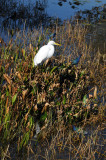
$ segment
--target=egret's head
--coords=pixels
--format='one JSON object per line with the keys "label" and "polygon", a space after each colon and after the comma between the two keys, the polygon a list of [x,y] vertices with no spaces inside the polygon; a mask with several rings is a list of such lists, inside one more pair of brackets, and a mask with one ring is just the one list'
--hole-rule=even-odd
{"label": "egret's head", "polygon": [[49,45],[57,45],[61,46],[61,44],[59,44],[53,41],[49,41],[48,44]]}

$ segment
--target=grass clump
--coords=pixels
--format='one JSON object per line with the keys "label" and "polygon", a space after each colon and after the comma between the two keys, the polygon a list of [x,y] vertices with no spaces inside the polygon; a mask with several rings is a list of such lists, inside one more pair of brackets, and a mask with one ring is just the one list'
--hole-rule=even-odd
{"label": "grass clump", "polygon": [[[1,58],[0,63],[0,69],[1,83],[0,87],[1,91],[0,96],[1,99],[0,104],[0,148],[2,152],[2,158],[11,157],[11,144],[15,141],[16,146],[15,147],[17,151],[14,156],[21,154],[25,159],[25,153],[20,151],[25,149],[29,149],[34,152],[30,143],[29,143],[31,139],[36,131],[36,122],[39,122],[42,128],[38,139],[42,142],[47,136],[49,140],[52,138],[52,134],[58,137],[57,142],[59,141],[59,133],[63,133],[68,128],[69,132],[70,125],[72,130],[72,126],[77,124],[87,124],[91,118],[95,123],[104,120],[104,112],[105,108],[103,103],[104,95],[103,91],[104,87],[105,61],[101,64],[99,63],[100,57],[100,53],[95,53],[93,58],[92,52],[93,52],[91,43],[87,46],[85,36],[87,33],[87,28],[77,23],[74,27],[68,22],[66,22],[61,26],[56,25],[56,39],[55,41],[62,44],[62,48],[56,48],[56,52],[55,56],[50,59],[49,62],[37,67],[33,67],[33,59],[38,50],[43,44],[47,43],[47,38],[50,34],[54,33],[54,29],[48,29],[44,32],[40,32],[40,30],[34,30],[33,32],[21,33],[18,34],[15,40],[11,39],[8,44],[3,43],[1,44],[0,53]],[[73,156],[80,157],[80,160],[84,158],[81,156],[83,148],[79,149],[84,142],[81,143],[79,135],[74,136],[74,133],[72,133],[71,137],[72,144],[74,148]],[[71,62],[81,54],[82,55],[79,62],[75,67]],[[61,146],[57,143],[53,145],[56,145],[60,151],[61,147],[65,149],[66,145],[63,143]],[[51,155],[52,159],[55,159],[56,151],[54,147]],[[47,150],[46,159],[50,159],[48,151]],[[85,144],[85,147],[89,143],[90,146],[91,141],[88,140]],[[75,146],[77,143],[81,145],[75,150]],[[84,154],[85,158],[86,156],[88,148]],[[60,139],[64,137],[60,135]],[[34,153],[34,157],[38,156]]]}

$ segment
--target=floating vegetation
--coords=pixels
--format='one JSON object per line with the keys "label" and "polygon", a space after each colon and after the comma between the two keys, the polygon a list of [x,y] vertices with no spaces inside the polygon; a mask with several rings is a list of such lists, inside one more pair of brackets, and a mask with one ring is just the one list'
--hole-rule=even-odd
{"label": "floating vegetation", "polygon": [[[0,99],[1,97],[0,106],[0,148],[2,152],[1,156],[2,158],[11,157],[10,150],[12,142],[15,142],[17,154],[22,154],[21,151],[27,148],[28,151],[30,145],[30,151],[32,148],[29,143],[29,142],[34,135],[36,131],[36,123],[40,122],[41,130],[38,134],[38,141],[47,137],[49,138],[60,128],[64,126],[65,131],[70,126],[77,125],[74,127],[74,131],[77,130],[78,134],[83,132],[78,130],[77,124],[78,125],[87,123],[92,119],[91,123],[103,121],[104,117],[104,93],[102,92],[104,88],[105,62],[99,64],[100,56],[99,51],[92,56],[92,44],[87,45],[85,40],[85,36],[87,32],[87,28],[82,27],[80,23],[73,26],[67,21],[63,26],[58,26],[56,23],[56,41],[62,44],[62,47],[56,48],[55,56],[51,58],[48,62],[44,62],[43,64],[36,67],[33,66],[33,61],[34,57],[38,50],[42,45],[47,43],[47,38],[49,34],[54,35],[54,29],[48,29],[43,32],[36,30],[27,33],[23,32],[18,34],[15,40],[11,39],[8,44],[1,43],[0,50],[0,75],[1,79],[0,88]],[[77,135],[76,138],[74,136],[73,142],[79,142]],[[81,153],[78,157],[82,158]],[[73,155],[77,154],[73,151]],[[58,146],[61,151],[61,146]],[[45,134],[42,133],[46,130]]]}

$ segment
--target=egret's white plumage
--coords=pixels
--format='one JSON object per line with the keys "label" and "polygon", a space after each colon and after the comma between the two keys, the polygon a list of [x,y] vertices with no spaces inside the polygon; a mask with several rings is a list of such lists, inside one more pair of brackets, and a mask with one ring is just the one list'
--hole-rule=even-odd
{"label": "egret's white plumage", "polygon": [[54,45],[61,45],[57,43],[56,43],[53,41],[49,41],[48,44],[41,47],[38,52],[35,56],[34,59],[34,65],[36,66],[42,62],[43,61],[47,60],[47,59],[52,57],[54,53]]}

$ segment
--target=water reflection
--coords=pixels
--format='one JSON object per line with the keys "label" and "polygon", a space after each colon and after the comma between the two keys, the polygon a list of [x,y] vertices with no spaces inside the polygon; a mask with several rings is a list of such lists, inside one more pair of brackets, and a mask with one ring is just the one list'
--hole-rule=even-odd
{"label": "water reflection", "polygon": [[91,10],[93,6],[97,6],[96,7],[105,3],[105,0],[100,1],[92,0],[87,1],[81,0],[82,1],[74,0],[50,0],[52,1],[44,0],[10,0],[12,1],[5,0],[1,0],[0,3],[0,32],[4,32],[8,29],[23,29],[24,23],[26,24],[26,27],[28,27],[32,28],[36,26],[37,28],[42,22],[42,25],[46,26],[51,24],[52,26],[56,18],[60,18],[62,21],[66,19],[70,19],[72,15],[73,17],[77,11],[79,15],[79,12],[86,10]]}
{"label": "water reflection", "polygon": [[27,5],[23,5],[25,4],[20,1],[18,2],[14,0],[8,2],[8,0],[5,1],[3,0],[0,3],[0,21],[1,21],[0,25],[1,31],[5,31],[7,29],[22,29],[23,27],[24,22],[25,22],[27,27],[30,26],[28,27],[32,28],[32,26],[36,25],[36,26],[42,22],[43,24],[43,22],[48,19],[48,17],[46,13],[45,14],[46,1],[44,1],[41,3],[40,1],[36,1],[36,3],[32,6],[31,7],[30,3]]}
{"label": "water reflection", "polygon": [[[102,6],[105,2],[105,0],[100,1],[92,0],[85,1],[85,0],[77,1],[79,0],[49,0],[51,1],[45,0],[10,0],[12,1],[5,0],[1,0],[0,3],[0,33],[1,33],[0,37],[2,37],[6,43],[8,35],[8,32],[12,37],[16,31],[30,28],[31,30],[38,27],[42,25],[43,26],[48,27],[46,26],[52,27],[50,26],[55,27],[56,21],[57,17],[58,18],[58,22],[61,22],[66,19],[70,19],[71,15],[75,20],[79,19],[81,23],[90,23],[92,22],[93,24],[101,22],[106,18],[105,12],[104,12],[106,5]],[[105,29],[105,22],[103,26]],[[97,6],[95,7],[92,9],[93,6]],[[102,34],[105,35],[106,33]],[[97,7],[100,6],[102,7]]]}

